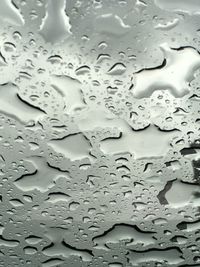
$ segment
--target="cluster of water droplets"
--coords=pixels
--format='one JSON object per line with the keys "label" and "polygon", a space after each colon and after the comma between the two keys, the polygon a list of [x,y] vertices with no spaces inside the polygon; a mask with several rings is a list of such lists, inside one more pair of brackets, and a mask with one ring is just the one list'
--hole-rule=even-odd
{"label": "cluster of water droplets", "polygon": [[66,267],[170,267],[200,267],[200,168],[200,42],[199,25],[200,7],[197,0],[102,0],[1,0],[0,7],[0,217],[0,267],[49,267],[53,266]]}

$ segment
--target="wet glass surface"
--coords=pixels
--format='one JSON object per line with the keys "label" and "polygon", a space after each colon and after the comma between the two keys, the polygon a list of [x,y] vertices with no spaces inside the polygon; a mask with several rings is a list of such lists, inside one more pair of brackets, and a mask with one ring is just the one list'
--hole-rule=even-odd
{"label": "wet glass surface", "polygon": [[200,267],[200,53],[200,0],[0,0],[0,191],[0,267],[170,267]]}

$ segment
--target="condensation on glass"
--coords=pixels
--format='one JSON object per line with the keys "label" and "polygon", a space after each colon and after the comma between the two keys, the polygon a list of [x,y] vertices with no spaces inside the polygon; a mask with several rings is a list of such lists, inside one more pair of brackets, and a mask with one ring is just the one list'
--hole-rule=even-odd
{"label": "condensation on glass", "polygon": [[200,0],[0,0],[0,227],[0,267],[189,267],[200,266],[200,53]]}

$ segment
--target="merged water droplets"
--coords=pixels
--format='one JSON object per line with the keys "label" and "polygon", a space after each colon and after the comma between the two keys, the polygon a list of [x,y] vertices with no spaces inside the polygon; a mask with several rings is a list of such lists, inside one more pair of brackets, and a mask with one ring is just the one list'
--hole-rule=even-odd
{"label": "merged water droplets", "polygon": [[111,1],[51,0],[1,1],[0,19],[1,23],[0,31],[0,130],[0,267],[54,266],[99,267],[163,267],[188,267],[199,266],[200,260],[200,195],[199,180],[200,146],[199,123],[200,103],[199,6],[198,1],[130,0]]}
{"label": "merged water droplets", "polygon": [[65,1],[61,0],[56,1],[50,0],[47,2],[46,13],[45,18],[44,18],[40,28],[40,32],[47,42],[49,42],[54,43],[59,42],[66,38],[71,34],[70,29],[71,28],[70,24],[69,19],[65,12],[66,5]]}

